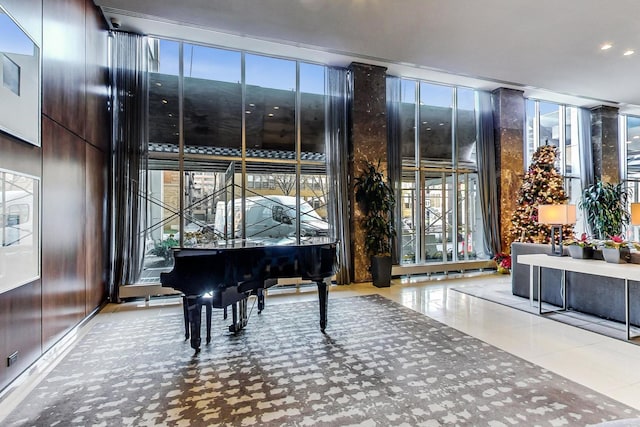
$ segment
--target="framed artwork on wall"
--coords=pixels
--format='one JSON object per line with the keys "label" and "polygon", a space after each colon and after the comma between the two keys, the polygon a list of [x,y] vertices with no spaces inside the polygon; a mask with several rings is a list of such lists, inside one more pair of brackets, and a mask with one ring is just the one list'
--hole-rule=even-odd
{"label": "framed artwork on wall", "polygon": [[41,102],[40,98],[41,62],[39,46],[0,3],[0,130],[29,143],[40,146]]}
{"label": "framed artwork on wall", "polygon": [[40,179],[12,171],[0,169],[0,294],[32,281],[40,277]]}

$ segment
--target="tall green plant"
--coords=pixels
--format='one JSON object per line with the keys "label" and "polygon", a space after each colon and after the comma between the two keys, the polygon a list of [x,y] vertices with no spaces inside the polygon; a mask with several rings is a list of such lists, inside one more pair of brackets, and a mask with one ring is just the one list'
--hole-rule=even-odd
{"label": "tall green plant", "polygon": [[602,182],[601,180],[596,180],[596,182],[583,190],[582,197],[579,203],[579,207],[584,210],[587,222],[595,238],[600,239],[604,239],[622,234],[624,227],[629,223],[630,215],[627,209],[628,193],[622,183],[616,184]]}
{"label": "tall green plant", "polygon": [[362,224],[366,232],[365,243],[365,249],[369,255],[388,255],[391,251],[391,240],[396,234],[393,222],[393,209],[395,205],[395,198],[393,190],[385,178],[380,168],[380,162],[376,165],[366,160],[361,173],[355,180],[356,200],[360,205],[365,215]]}

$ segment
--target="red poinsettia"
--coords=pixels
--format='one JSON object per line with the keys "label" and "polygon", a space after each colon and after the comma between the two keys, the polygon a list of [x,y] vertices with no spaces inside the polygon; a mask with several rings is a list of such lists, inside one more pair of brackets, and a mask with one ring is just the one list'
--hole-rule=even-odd
{"label": "red poinsettia", "polygon": [[498,267],[506,270],[510,270],[512,265],[511,258],[512,257],[508,254],[503,252],[499,252],[501,253],[496,254],[493,259],[496,263]]}

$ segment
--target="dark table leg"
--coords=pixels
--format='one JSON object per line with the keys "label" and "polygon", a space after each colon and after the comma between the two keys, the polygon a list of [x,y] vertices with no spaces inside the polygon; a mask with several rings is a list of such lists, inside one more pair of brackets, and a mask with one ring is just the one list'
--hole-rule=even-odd
{"label": "dark table leg", "polygon": [[318,290],[319,299],[320,321],[320,330],[324,333],[326,327],[327,321],[328,292],[328,288],[327,284],[324,280],[316,281]]}

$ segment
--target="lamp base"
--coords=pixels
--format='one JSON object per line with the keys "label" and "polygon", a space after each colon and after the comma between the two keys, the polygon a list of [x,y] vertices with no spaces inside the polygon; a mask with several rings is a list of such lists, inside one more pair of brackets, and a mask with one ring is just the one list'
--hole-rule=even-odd
{"label": "lamp base", "polygon": [[[550,229],[551,230],[551,234],[550,238],[551,242],[551,251],[550,256],[564,256],[563,252],[562,239],[562,225],[552,225]],[[556,244],[556,236],[555,238],[556,232],[558,235],[558,244]]]}

